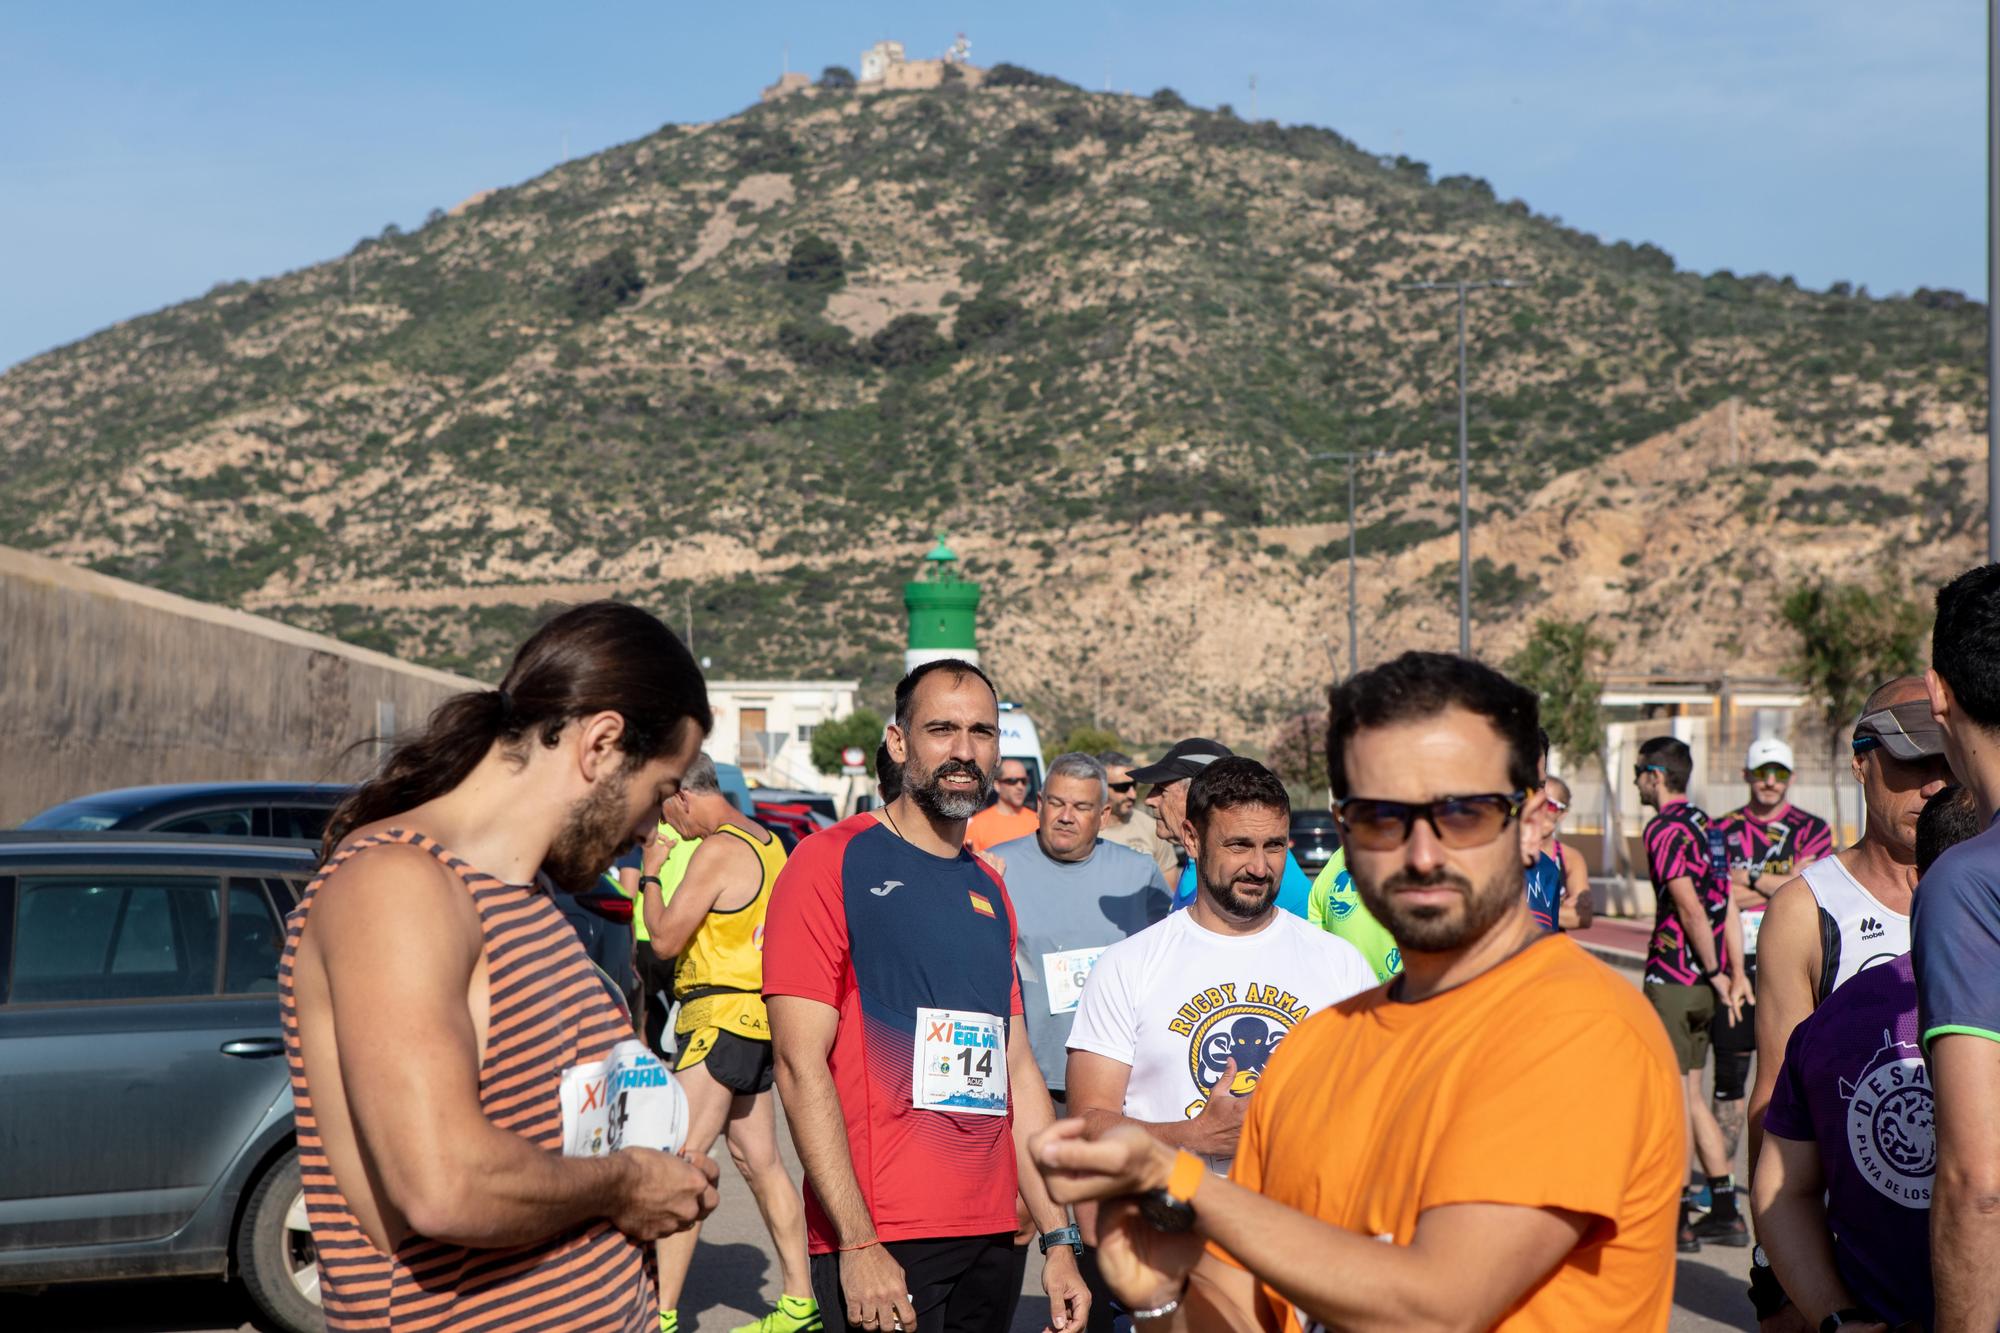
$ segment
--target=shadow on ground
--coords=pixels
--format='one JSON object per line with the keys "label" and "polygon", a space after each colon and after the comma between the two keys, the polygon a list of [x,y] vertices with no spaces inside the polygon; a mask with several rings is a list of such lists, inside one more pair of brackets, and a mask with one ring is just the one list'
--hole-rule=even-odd
{"label": "shadow on ground", "polygon": [[1734,1328],[1753,1328],[1754,1324],[1747,1294],[1747,1282],[1744,1278],[1708,1265],[1683,1258],[1677,1261],[1674,1300],[1677,1307]]}
{"label": "shadow on ground", "polygon": [[760,1246],[746,1243],[710,1244],[704,1237],[678,1307],[683,1328],[695,1327],[703,1313],[718,1308],[751,1312],[760,1317],[766,1308],[763,1292],[767,1274],[775,1277],[773,1262]]}

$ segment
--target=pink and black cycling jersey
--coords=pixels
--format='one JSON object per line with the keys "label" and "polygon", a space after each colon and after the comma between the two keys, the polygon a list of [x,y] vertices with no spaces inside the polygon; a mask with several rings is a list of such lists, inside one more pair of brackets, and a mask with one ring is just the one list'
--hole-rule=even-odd
{"label": "pink and black cycling jersey", "polygon": [[1767,894],[1795,873],[1801,865],[1829,856],[1833,849],[1833,833],[1825,821],[1786,803],[1768,818],[1758,818],[1747,806],[1716,818],[1715,825],[1722,835],[1731,871],[1755,870]]}
{"label": "pink and black cycling jersey", "polygon": [[1727,964],[1723,933],[1731,889],[1725,867],[1711,854],[1708,816],[1686,800],[1676,800],[1665,806],[1645,828],[1643,838],[1650,877],[1656,893],[1656,916],[1645,968],[1646,983],[1692,985],[1702,980],[1702,966],[1688,943],[1667,885],[1676,878],[1688,878],[1693,884],[1712,928],[1718,966]]}

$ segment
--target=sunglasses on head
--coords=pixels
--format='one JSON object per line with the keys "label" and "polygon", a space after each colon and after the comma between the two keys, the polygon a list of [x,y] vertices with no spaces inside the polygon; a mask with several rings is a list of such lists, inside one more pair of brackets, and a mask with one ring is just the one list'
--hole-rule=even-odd
{"label": "sunglasses on head", "polygon": [[1367,851],[1391,851],[1401,848],[1408,840],[1417,820],[1423,819],[1444,846],[1455,849],[1473,849],[1491,843],[1520,812],[1527,793],[1519,791],[1510,794],[1488,794],[1448,797],[1425,803],[1411,803],[1352,796],[1337,803],[1334,809],[1349,842]]}
{"label": "sunglasses on head", "polygon": [[1111,782],[1107,784],[1110,790],[1121,794],[1132,791],[1137,783],[1131,780],[1127,780],[1120,782]]}
{"label": "sunglasses on head", "polygon": [[1641,777],[1648,772],[1658,772],[1663,774],[1666,770],[1662,765],[1638,763],[1634,765],[1634,779]]}
{"label": "sunglasses on head", "polygon": [[1778,764],[1766,764],[1754,770],[1752,776],[1755,781],[1767,783],[1776,783],[1789,781],[1791,774],[1790,770]]}

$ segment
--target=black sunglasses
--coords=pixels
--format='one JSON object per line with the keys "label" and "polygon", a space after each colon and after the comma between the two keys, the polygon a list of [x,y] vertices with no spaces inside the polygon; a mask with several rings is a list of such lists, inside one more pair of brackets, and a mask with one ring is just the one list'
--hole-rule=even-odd
{"label": "black sunglasses", "polygon": [[1488,845],[1520,814],[1527,794],[1518,790],[1511,794],[1488,794],[1448,797],[1426,803],[1409,803],[1352,796],[1337,803],[1334,810],[1349,841],[1364,851],[1392,851],[1403,847],[1419,818],[1426,822],[1443,845],[1457,850]]}
{"label": "black sunglasses", "polygon": [[1634,779],[1641,777],[1648,772],[1667,772],[1663,766],[1651,764],[1638,763],[1634,764]]}
{"label": "black sunglasses", "polygon": [[1122,794],[1133,790],[1136,784],[1132,779],[1120,782],[1111,782],[1107,784],[1110,790]]}

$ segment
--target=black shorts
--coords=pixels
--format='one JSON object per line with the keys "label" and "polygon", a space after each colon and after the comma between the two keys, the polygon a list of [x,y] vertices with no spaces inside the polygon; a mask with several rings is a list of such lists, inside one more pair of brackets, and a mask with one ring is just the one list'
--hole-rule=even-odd
{"label": "black shorts", "polygon": [[[885,1248],[903,1270],[917,1316],[917,1327],[904,1333],[1008,1333],[1022,1284],[1024,1252],[1018,1254],[1010,1231],[991,1235],[885,1242]],[[840,1284],[839,1253],[810,1255],[811,1285],[827,1333],[846,1333],[859,1327],[848,1324],[846,1302]]]}
{"label": "black shorts", "polygon": [[754,1095],[770,1090],[774,1081],[774,1060],[772,1043],[745,1037],[719,1028],[706,1027],[681,1035],[681,1044],[674,1066],[676,1073],[700,1064],[722,1086],[739,1095]]}

